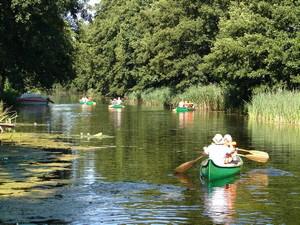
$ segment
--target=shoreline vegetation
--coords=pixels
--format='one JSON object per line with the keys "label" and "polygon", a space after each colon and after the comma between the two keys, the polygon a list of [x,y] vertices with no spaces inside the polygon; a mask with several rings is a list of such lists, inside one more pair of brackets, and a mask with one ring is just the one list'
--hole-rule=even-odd
{"label": "shoreline vegetation", "polygon": [[[293,91],[283,90],[259,92],[253,95],[249,101],[240,100],[231,89],[223,86],[211,85],[205,86],[193,86],[183,91],[179,91],[174,88],[169,87],[157,88],[151,88],[143,90],[127,92],[124,97],[127,101],[140,102],[145,104],[160,105],[170,108],[177,108],[180,99],[194,103],[196,110],[205,111],[236,111],[258,121],[265,121],[275,123],[300,124],[300,91]],[[14,120],[15,122],[17,116],[15,112],[10,110],[11,108],[7,107],[3,102],[0,102],[0,121],[5,122]],[[63,91],[63,89],[55,89],[54,93]],[[93,92],[94,97],[100,93]]]}
{"label": "shoreline vegetation", "polygon": [[283,91],[281,90],[276,92],[271,92],[259,93],[253,96],[251,103],[248,104],[247,111],[250,118],[254,118],[260,120],[277,123],[289,123],[300,124],[300,91]]}
{"label": "shoreline vegetation", "polygon": [[184,101],[193,102],[198,110],[207,111],[225,111],[226,107],[225,94],[226,90],[220,87],[213,85],[209,85],[207,86],[194,86],[190,88],[183,92],[176,92],[176,90],[168,87],[162,88],[155,88],[147,89],[143,91],[134,91],[130,92],[124,96],[128,100],[138,102],[153,104],[157,105],[161,104],[171,108],[176,108],[180,100],[183,99]]}
{"label": "shoreline vegetation", "polygon": [[178,104],[180,99],[193,102],[197,110],[206,111],[238,111],[247,114],[250,118],[268,122],[281,123],[300,124],[300,91],[290,91],[284,90],[261,92],[253,95],[252,99],[248,103],[244,102],[236,102],[239,100],[229,97],[233,94],[224,88],[213,85],[193,87],[182,93],[177,93],[170,88],[163,88],[149,89],[142,91],[134,91],[125,95],[125,98],[130,101],[154,104],[156,105],[161,104],[174,109]]}
{"label": "shoreline vegetation", "polygon": [[2,20],[0,24],[0,42],[2,59],[0,69],[0,98],[5,104],[1,111],[15,103],[16,95],[25,93],[31,90],[43,92],[65,90],[69,92],[93,93],[103,96],[123,96],[132,100],[174,107],[181,98],[195,103],[198,110],[209,111],[237,111],[256,119],[284,123],[299,123],[299,92],[300,88],[299,63],[299,51],[300,41],[298,29],[300,22],[298,1],[259,1],[151,1],[119,1],[101,0],[95,7],[94,16],[88,12],[90,7],[88,1],[68,0],[55,1],[20,1],[2,1],[0,12]]}

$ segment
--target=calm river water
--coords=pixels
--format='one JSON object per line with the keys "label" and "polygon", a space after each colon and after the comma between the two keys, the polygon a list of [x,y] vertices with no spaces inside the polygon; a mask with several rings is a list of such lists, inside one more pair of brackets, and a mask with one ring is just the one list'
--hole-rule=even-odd
{"label": "calm river water", "polygon": [[[17,122],[24,125],[15,127],[15,132],[33,132],[66,135],[65,141],[71,141],[74,146],[92,146],[98,148],[91,150],[76,150],[42,149],[20,146],[0,145],[0,222],[4,224],[185,224],[298,224],[300,204],[300,126],[283,125],[253,122],[240,115],[221,112],[202,112],[176,113],[162,107],[132,104],[125,102],[125,109],[108,109],[109,100],[97,99],[97,106],[85,106],[78,104],[78,96],[73,97],[58,95],[51,98],[56,102],[48,106],[24,106],[19,108]],[[264,151],[269,153],[271,159],[266,163],[255,162],[245,158],[241,175],[218,184],[208,184],[199,178],[199,161],[183,175],[174,175],[172,170],[181,164],[199,157],[203,146],[210,144],[215,133],[230,133],[240,148]],[[47,171],[45,164],[58,168]],[[103,138],[91,137],[102,132]],[[39,171],[32,166],[40,165]],[[58,156],[66,158],[58,161]],[[73,135],[79,138],[67,138]]]}

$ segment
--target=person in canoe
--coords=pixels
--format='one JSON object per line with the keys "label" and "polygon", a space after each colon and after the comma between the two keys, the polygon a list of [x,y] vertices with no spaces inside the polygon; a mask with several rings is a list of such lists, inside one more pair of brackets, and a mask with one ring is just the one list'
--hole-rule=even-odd
{"label": "person in canoe", "polygon": [[187,107],[190,108],[194,108],[194,106],[193,102],[189,101],[187,104]]}
{"label": "person in canoe", "polygon": [[236,147],[236,142],[232,140],[232,139],[231,135],[227,134],[225,135],[224,136],[224,145],[228,147],[231,151],[231,153],[228,153],[225,158],[225,164],[234,163],[238,163],[238,158],[237,151],[235,145]]}
{"label": "person in canoe", "polygon": [[115,98],[113,99],[111,99],[111,105],[116,105],[117,99]]}
{"label": "person in canoe", "polygon": [[122,101],[120,97],[119,96],[116,102],[116,105],[121,105],[122,103]]}
{"label": "person in canoe", "polygon": [[79,100],[82,102],[88,102],[88,98],[85,96],[84,96]]}
{"label": "person in canoe", "polygon": [[233,150],[224,144],[224,139],[222,135],[220,134],[216,134],[212,140],[213,140],[213,143],[207,147],[204,147],[203,149],[203,153],[201,153],[205,156],[208,156],[216,165],[221,166],[226,166],[225,160],[227,156],[227,154],[231,154]]}
{"label": "person in canoe", "polygon": [[185,103],[182,98],[179,103],[179,108],[184,108],[185,106],[184,105]]}

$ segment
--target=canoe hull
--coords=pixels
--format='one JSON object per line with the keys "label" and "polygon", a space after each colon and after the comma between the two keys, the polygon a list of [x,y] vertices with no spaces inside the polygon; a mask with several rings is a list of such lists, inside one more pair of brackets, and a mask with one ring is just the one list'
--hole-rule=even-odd
{"label": "canoe hull", "polygon": [[97,102],[91,101],[87,102],[80,102],[80,104],[93,105],[97,104],[95,103]]}
{"label": "canoe hull", "polygon": [[177,107],[176,110],[176,112],[188,112],[196,110],[193,108],[183,108]]}
{"label": "canoe hull", "polygon": [[206,178],[210,181],[221,179],[235,175],[239,174],[241,170],[243,163],[242,159],[239,156],[239,163],[235,165],[229,166],[229,164],[225,167],[221,167],[217,165],[210,159],[208,159],[202,162],[201,165],[200,171],[200,175]]}
{"label": "canoe hull", "polygon": [[124,106],[122,105],[110,105],[107,107],[112,108],[124,108]]}

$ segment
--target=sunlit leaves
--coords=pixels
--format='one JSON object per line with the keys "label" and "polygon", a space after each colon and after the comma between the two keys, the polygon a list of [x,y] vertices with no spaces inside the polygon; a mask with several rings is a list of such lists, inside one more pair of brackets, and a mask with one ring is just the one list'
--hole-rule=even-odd
{"label": "sunlit leaves", "polygon": [[73,55],[72,38],[72,33],[69,28],[70,24],[65,21],[68,13],[73,16],[76,16],[76,12],[81,8],[81,4],[76,0],[52,1],[30,0],[14,0],[10,1],[2,1],[0,8],[0,69],[1,81],[9,80],[13,87],[20,90],[33,87],[38,88],[51,88],[52,84],[56,82],[64,82],[73,77],[73,64],[72,59]]}

